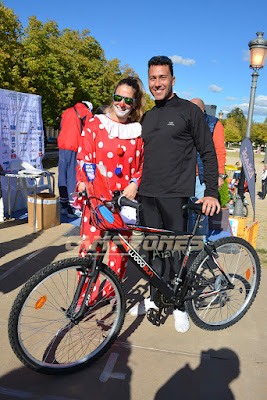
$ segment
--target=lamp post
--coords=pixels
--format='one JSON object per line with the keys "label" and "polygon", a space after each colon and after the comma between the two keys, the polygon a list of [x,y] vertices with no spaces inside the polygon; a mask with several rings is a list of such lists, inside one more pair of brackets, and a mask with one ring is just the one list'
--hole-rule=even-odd
{"label": "lamp post", "polygon": [[[253,68],[250,99],[248,113],[246,132],[245,137],[250,138],[251,136],[251,130],[253,113],[254,107],[255,95],[257,84],[257,79],[259,75],[257,71],[262,68],[263,68],[266,57],[267,51],[267,41],[263,37],[264,32],[257,32],[257,38],[249,42],[250,54],[250,68]],[[244,188],[245,176],[243,168],[242,168],[240,180],[238,187],[238,192],[235,209],[234,216],[243,216],[243,208]]]}
{"label": "lamp post", "polygon": [[223,117],[223,114],[222,109],[218,114],[219,120],[221,121]]}
{"label": "lamp post", "polygon": [[253,70],[252,77],[251,93],[248,113],[246,133],[246,137],[250,138],[251,134],[252,119],[253,115],[255,95],[257,83],[257,79],[259,75],[257,70],[263,68],[266,57],[267,51],[267,41],[263,37],[264,32],[257,32],[257,38],[249,42],[250,52],[250,66]]}

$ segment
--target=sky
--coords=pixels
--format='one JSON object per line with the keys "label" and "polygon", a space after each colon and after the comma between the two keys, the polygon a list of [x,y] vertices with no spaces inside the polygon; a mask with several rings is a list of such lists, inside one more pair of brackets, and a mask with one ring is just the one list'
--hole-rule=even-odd
{"label": "sky", "polygon": [[[25,28],[28,24],[28,17],[35,15],[43,24],[48,20],[56,21],[60,30],[66,28],[76,30],[90,29],[90,33],[100,44],[108,60],[118,58],[122,65],[128,64],[139,75],[148,94],[147,63],[152,56],[163,55],[171,57],[174,63],[174,74],[176,78],[174,90],[178,96],[189,100],[197,97],[202,99],[204,103],[217,106],[217,113],[223,111],[225,117],[235,107],[241,108],[247,117],[250,94],[252,69],[249,68],[249,41],[257,37],[256,32],[265,31],[264,38],[267,39],[267,0],[261,0],[254,3],[247,0],[226,0],[222,2],[208,0],[204,1],[158,0],[113,1],[107,0],[90,2],[81,0],[76,3],[72,0],[46,0],[41,2],[30,0],[4,0],[4,6],[12,8]],[[254,122],[263,122],[267,116],[267,58],[265,67],[259,71],[253,118]]]}

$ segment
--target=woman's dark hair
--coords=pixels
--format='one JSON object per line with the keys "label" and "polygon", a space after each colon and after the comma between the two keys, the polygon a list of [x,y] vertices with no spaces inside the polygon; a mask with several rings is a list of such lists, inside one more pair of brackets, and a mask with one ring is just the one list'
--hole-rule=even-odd
{"label": "woman's dark hair", "polygon": [[95,114],[105,114],[108,112],[106,111],[110,106],[108,105],[102,105],[100,106],[96,109]]}
{"label": "woman's dark hair", "polygon": [[133,88],[134,92],[135,92],[134,97],[135,95],[135,106],[132,110],[132,111],[130,115],[131,122],[136,122],[134,121],[140,122],[143,116],[146,102],[144,92],[143,85],[140,79],[135,77],[127,77],[118,82],[118,83],[115,88],[114,93],[116,93],[116,91],[119,86],[126,85]]}

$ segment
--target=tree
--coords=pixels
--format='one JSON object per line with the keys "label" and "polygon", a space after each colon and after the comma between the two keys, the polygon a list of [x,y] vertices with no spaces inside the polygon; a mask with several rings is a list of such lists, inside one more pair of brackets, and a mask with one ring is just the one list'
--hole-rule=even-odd
{"label": "tree", "polygon": [[234,108],[231,112],[227,114],[227,119],[233,118],[236,122],[238,127],[241,134],[241,138],[244,138],[246,130],[246,118],[243,112],[243,110],[237,107],[238,108]]}
{"label": "tree", "polygon": [[256,143],[258,145],[264,145],[265,142],[267,142],[267,124],[263,123],[254,123],[252,124],[251,133],[251,141]]}
{"label": "tree", "polygon": [[149,94],[145,93],[146,103],[145,112],[149,111],[151,109],[155,106],[155,101],[151,98]]}
{"label": "tree", "polygon": [[224,127],[225,141],[227,142],[232,142],[230,143],[242,141],[241,140],[242,138],[240,130],[236,121],[234,118],[227,118],[227,121],[226,119]]}
{"label": "tree", "polygon": [[46,124],[55,126],[59,122],[59,118],[63,110],[82,100],[89,100],[94,104],[100,101],[101,89],[101,77],[104,72],[104,53],[98,42],[94,38],[90,36],[88,30],[84,31],[80,34],[79,32],[65,29],[60,33],[56,21],[48,21],[44,24],[33,16],[29,18],[29,24],[25,31],[24,43],[25,49],[25,69],[30,77],[29,90],[42,96],[43,110],[44,120]]}
{"label": "tree", "polygon": [[37,94],[42,97],[43,120],[45,125],[49,125],[55,128],[59,126],[60,116],[65,109],[83,100],[90,100],[95,108],[102,104],[107,104],[111,102],[115,84],[124,76],[138,76],[129,65],[121,66],[119,59],[106,60],[103,50],[95,38],[91,36],[89,30],[79,31],[64,29],[60,31],[56,21],[49,20],[44,24],[34,16],[30,16],[28,26],[23,30],[17,16],[0,2],[0,36],[2,47],[0,51],[0,84],[3,88]]}
{"label": "tree", "polygon": [[23,46],[21,42],[22,34],[22,27],[17,15],[14,14],[13,10],[3,6],[3,0],[0,4],[0,41],[1,45],[0,50],[0,84],[1,88],[14,90],[15,89],[24,87],[21,81],[20,69],[21,65],[21,57],[23,50]]}

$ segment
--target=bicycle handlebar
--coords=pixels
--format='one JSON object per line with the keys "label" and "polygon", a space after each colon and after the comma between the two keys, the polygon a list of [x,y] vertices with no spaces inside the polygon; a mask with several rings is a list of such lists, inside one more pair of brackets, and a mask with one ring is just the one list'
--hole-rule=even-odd
{"label": "bicycle handlebar", "polygon": [[136,210],[140,210],[142,206],[142,205],[136,202],[129,199],[118,190],[115,190],[113,193],[113,200],[115,204],[115,208],[116,207],[116,203],[119,207],[125,206],[129,206],[136,209]]}
{"label": "bicycle handlebar", "polygon": [[185,210],[188,209],[194,210],[196,212],[200,214],[202,214],[202,203],[188,203],[184,204],[182,208]]}
{"label": "bicycle handlebar", "polygon": [[[133,201],[129,199],[124,195],[117,190],[113,192],[113,194],[114,196],[112,201],[106,203],[113,203],[115,206],[116,208],[116,204],[120,207],[125,206],[129,206],[136,209],[136,210],[140,210],[142,207],[143,206],[139,203],[135,201]],[[87,197],[87,195],[86,191],[82,191],[84,192],[75,192],[70,194],[75,195],[76,195],[80,197],[85,196],[83,197]]]}
{"label": "bicycle handlebar", "polygon": [[119,206],[129,206],[136,209],[136,210],[140,210],[142,206],[142,205],[129,199],[125,196],[123,195],[124,194],[120,195],[117,201]]}

